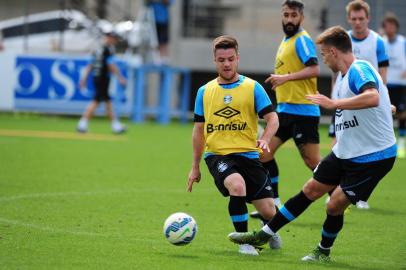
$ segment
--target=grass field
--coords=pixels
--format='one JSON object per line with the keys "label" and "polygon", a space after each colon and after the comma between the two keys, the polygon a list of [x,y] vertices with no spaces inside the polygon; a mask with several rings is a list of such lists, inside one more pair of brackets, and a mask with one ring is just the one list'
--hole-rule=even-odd
{"label": "grass field", "polygon": [[[303,215],[280,231],[284,242],[283,250],[275,251],[266,249],[257,257],[244,256],[237,253],[237,247],[227,240],[227,234],[233,230],[227,210],[227,201],[218,193],[204,164],[202,180],[191,193],[186,193],[186,183],[191,161],[191,124],[181,125],[176,123],[166,126],[149,123],[139,125],[129,124],[129,132],[122,136],[111,135],[108,120],[98,119],[91,122],[91,133],[84,135],[75,134],[74,130],[77,119],[71,118],[18,114],[0,114],[0,269],[245,269],[406,269],[406,229],[405,178],[406,160],[397,160],[394,168],[378,187],[370,200],[371,210],[367,211],[358,210],[353,207],[345,217],[345,224],[332,252],[332,263],[323,265],[303,263],[299,259],[315,247],[320,239],[321,226],[324,220],[324,199],[313,204]],[[281,196],[284,201],[298,191],[311,174],[305,167],[293,145],[289,143],[276,154],[280,169]],[[198,224],[198,233],[192,244],[182,247],[171,246],[164,238],[162,231],[163,222],[170,214],[179,211],[187,212],[195,218]],[[329,141],[324,127],[321,132],[323,155],[329,151]],[[259,228],[257,221],[251,220],[250,229]]]}

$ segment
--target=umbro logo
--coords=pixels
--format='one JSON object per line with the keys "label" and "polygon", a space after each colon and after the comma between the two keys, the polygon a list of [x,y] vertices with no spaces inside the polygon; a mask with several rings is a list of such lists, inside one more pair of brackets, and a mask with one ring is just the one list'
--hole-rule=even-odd
{"label": "umbro logo", "polygon": [[343,110],[341,109],[337,109],[335,113],[335,114],[337,117],[341,117],[343,113]]}
{"label": "umbro logo", "polygon": [[350,196],[355,196],[356,195],[353,191],[347,190],[349,191],[344,191]]}
{"label": "umbro logo", "polygon": [[265,189],[269,191],[272,190],[271,186],[266,186]]}
{"label": "umbro logo", "polygon": [[214,115],[226,118],[227,119],[228,119],[237,115],[241,112],[229,106],[226,107],[214,113]]}

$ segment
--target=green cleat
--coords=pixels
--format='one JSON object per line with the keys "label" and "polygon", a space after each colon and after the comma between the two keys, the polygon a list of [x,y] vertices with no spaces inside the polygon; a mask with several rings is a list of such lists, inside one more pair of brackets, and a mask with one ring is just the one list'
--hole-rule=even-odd
{"label": "green cleat", "polygon": [[267,244],[271,236],[261,230],[262,231],[256,232],[257,231],[241,233],[237,232],[230,233],[228,236],[229,240],[237,244],[248,244],[253,246],[257,248],[263,248],[264,245]]}
{"label": "green cleat", "polygon": [[316,247],[312,252],[301,259],[302,261],[315,262],[330,262],[331,260],[329,255],[322,252],[319,247]]}

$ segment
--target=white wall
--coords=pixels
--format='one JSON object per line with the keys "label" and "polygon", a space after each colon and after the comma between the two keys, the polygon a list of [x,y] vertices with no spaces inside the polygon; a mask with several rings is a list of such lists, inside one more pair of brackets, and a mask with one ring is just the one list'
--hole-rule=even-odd
{"label": "white wall", "polygon": [[0,111],[9,111],[13,110],[14,106],[14,91],[13,91],[15,83],[14,69],[15,65],[15,54],[2,52],[0,54],[0,73],[2,77],[0,81]]}

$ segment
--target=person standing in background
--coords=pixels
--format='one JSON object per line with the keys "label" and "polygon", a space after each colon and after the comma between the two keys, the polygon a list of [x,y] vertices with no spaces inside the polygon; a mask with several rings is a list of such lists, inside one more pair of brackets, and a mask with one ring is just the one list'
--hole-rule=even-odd
{"label": "person standing in background", "polygon": [[169,10],[171,3],[172,5],[173,0],[147,0],[147,6],[153,10],[154,15],[158,41],[160,57],[161,64],[167,64],[169,61],[169,43],[170,37],[169,33],[170,21],[170,14]]}
{"label": "person standing in background", "polygon": [[396,117],[398,120],[398,158],[406,158],[405,147],[406,123],[406,38],[398,33],[400,24],[398,19],[394,14],[390,13],[385,16],[385,17],[382,23],[384,34],[384,38],[388,50],[390,65],[387,72],[387,85],[389,92],[391,102],[396,108]]}
{"label": "person standing in background", "polygon": [[125,132],[125,126],[118,121],[113,112],[112,103],[108,92],[110,81],[110,73],[115,75],[122,86],[126,85],[126,80],[122,75],[116,65],[111,62],[114,54],[116,44],[118,40],[117,34],[113,32],[109,32],[105,34],[104,45],[95,51],[91,63],[87,66],[84,74],[80,81],[80,88],[82,89],[86,87],[87,81],[89,76],[93,71],[93,81],[95,89],[95,94],[93,99],[86,109],[77,126],[77,132],[84,133],[88,131],[88,123],[90,119],[99,105],[100,102],[105,102],[106,108],[106,113],[111,121],[112,132],[117,134]]}

